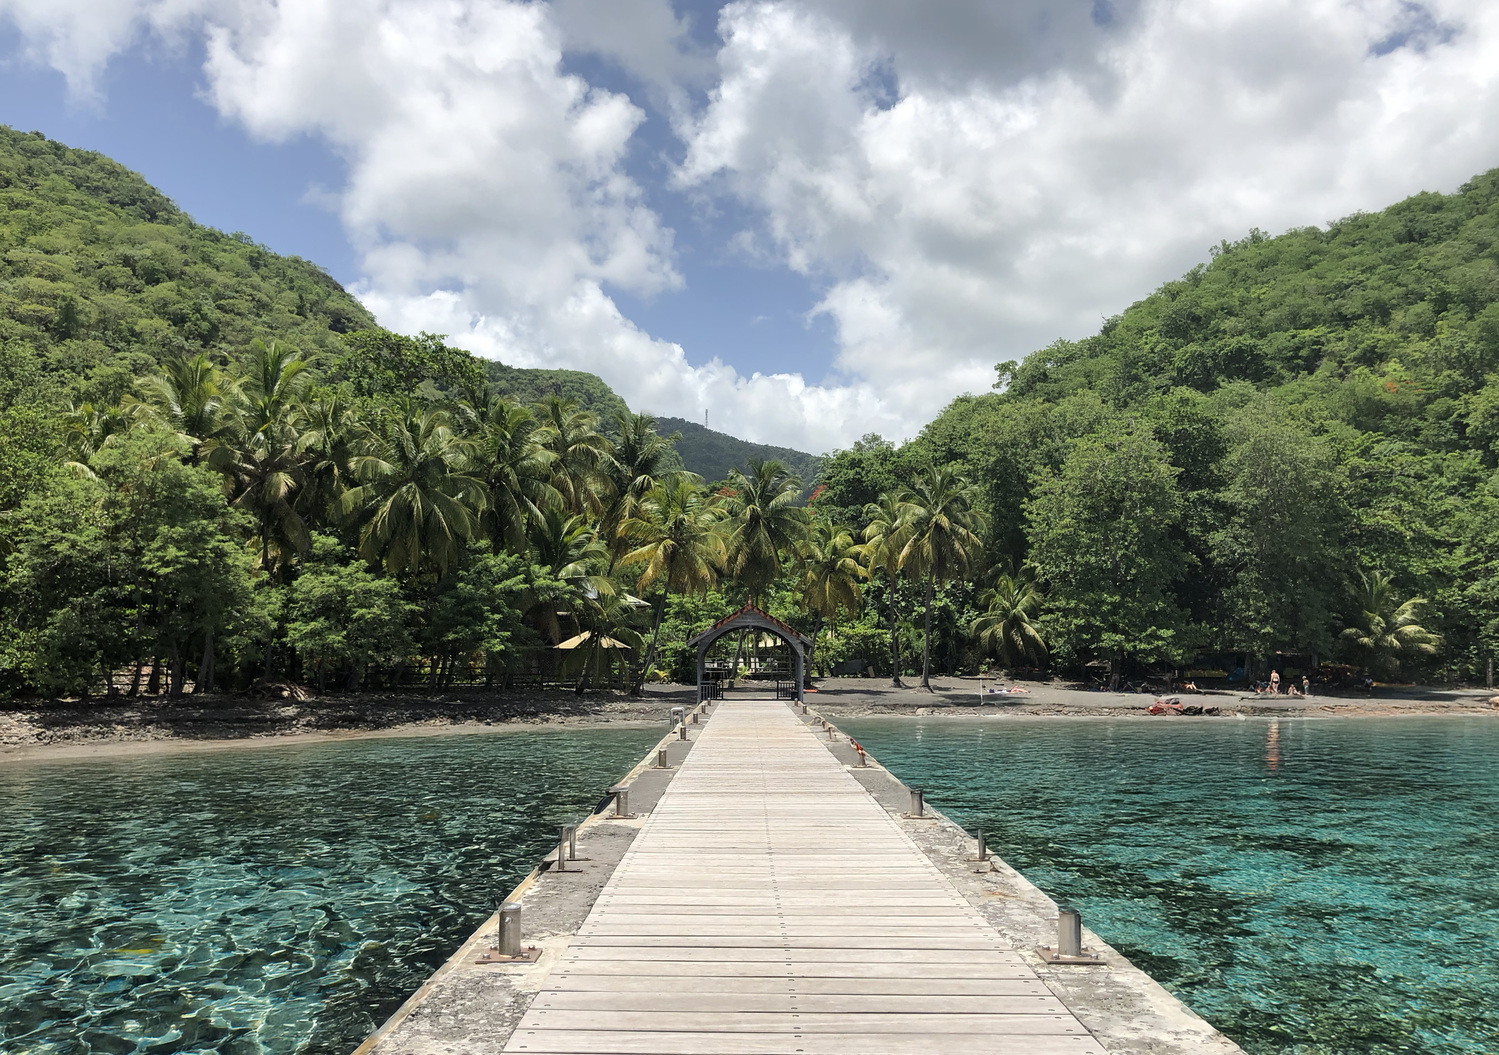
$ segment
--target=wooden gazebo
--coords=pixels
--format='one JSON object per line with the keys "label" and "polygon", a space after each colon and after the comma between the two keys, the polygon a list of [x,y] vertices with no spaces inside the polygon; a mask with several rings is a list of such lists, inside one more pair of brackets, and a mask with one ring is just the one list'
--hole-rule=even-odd
{"label": "wooden gazebo", "polygon": [[699,698],[702,698],[705,681],[707,652],[716,641],[727,634],[743,630],[765,631],[786,641],[792,655],[795,698],[799,703],[804,699],[803,688],[806,666],[806,654],[812,644],[811,640],[793,627],[774,618],[752,605],[747,605],[738,611],[722,619],[689,640],[687,644],[697,646],[697,681]]}

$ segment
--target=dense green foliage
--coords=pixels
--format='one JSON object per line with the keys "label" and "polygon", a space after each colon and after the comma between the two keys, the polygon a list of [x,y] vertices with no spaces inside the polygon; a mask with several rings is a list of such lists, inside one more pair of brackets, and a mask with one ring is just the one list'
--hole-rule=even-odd
{"label": "dense green foliage", "polygon": [[[823,501],[844,519],[930,463],[957,467],[981,490],[978,506],[989,518],[988,557],[994,566],[1022,571],[1044,594],[1037,620],[1058,661],[1076,665],[1093,658],[1182,665],[1203,654],[1259,656],[1262,667],[1283,652],[1296,665],[1337,655],[1389,677],[1421,671],[1449,678],[1479,678],[1497,648],[1495,520],[1499,483],[1499,170],[1477,178],[1453,195],[1422,194],[1383,211],[1272,238],[1255,232],[1111,320],[1092,338],[1056,343],[1019,363],[1000,363],[996,394],[962,397],[899,450],[873,436],[829,458],[822,471]],[[1359,649],[1349,629],[1368,625],[1365,584],[1369,575],[1388,580],[1392,610],[1415,598],[1420,624],[1441,645],[1419,650]],[[954,613],[951,633],[978,610]]]}
{"label": "dense green foliage", "polygon": [[[294,678],[325,689],[551,676],[583,688],[693,675],[686,637],[750,600],[813,637],[816,668],[903,674],[1005,667],[1131,673],[1174,666],[1303,669],[1336,658],[1379,677],[1479,678],[1499,639],[1499,176],[1331,226],[1221,245],[1210,261],[1109,321],[1099,334],[999,366],[998,392],[961,399],[900,448],[872,435],[822,461],[742,443],[687,422],[634,414],[594,375],[486,364],[430,335],[390,335],[316,267],[195,225],[139,179],[106,159],[7,131],[0,138],[0,615],[15,631],[0,642],[0,692],[153,694]],[[734,668],[755,669],[761,641],[733,643]]]}
{"label": "dense green foliage", "polygon": [[140,177],[107,158],[0,126],[0,378],[0,407],[14,404],[24,387],[26,397],[110,404],[128,392],[136,379],[164,359],[207,350],[232,358],[256,337],[290,342],[308,352],[335,347],[338,334],[374,326],[370,315],[319,267],[299,259],[277,256],[242,235],[228,235],[196,224]]}
{"label": "dense green foliage", "polygon": [[710,481],[726,480],[734,469],[746,469],[751,461],[778,461],[803,483],[810,485],[817,477],[821,462],[820,458],[789,448],[753,443],[713,430],[689,420],[672,417],[661,417],[660,422],[662,429],[680,433],[676,449],[684,467]]}

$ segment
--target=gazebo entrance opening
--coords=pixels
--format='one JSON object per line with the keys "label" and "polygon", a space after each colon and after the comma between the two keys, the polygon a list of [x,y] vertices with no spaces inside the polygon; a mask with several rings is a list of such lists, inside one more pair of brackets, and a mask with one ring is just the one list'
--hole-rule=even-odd
{"label": "gazebo entrance opening", "polygon": [[805,669],[805,657],[810,641],[796,629],[751,606],[747,606],[689,640],[697,649],[698,699],[720,698],[729,683],[748,695],[801,700]]}

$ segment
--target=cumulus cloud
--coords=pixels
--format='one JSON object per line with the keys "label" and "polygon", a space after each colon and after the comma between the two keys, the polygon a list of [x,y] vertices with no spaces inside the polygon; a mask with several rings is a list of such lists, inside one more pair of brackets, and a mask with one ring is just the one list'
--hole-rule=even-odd
{"label": "cumulus cloud", "polygon": [[[389,327],[447,332],[455,342],[515,364],[594,369],[635,406],[696,418],[712,406],[714,424],[746,436],[824,450],[871,430],[907,436],[956,393],[988,388],[994,363],[1096,328],[1098,322],[1252,226],[1275,231],[1381,206],[1422,188],[1448,189],[1499,160],[1499,11],[1478,0],[1025,0],[914,5],[896,0],[742,0],[722,8],[713,45],[669,1],[357,0],[0,0],[32,56],[58,68],[86,96],[109,56],[142,40],[201,33],[207,99],[258,138],[319,137],[347,161],[348,177],[335,202],[363,266],[358,292]],[[817,386],[796,375],[748,373],[652,336],[622,314],[610,291],[649,297],[692,282],[647,194],[684,196],[712,215],[725,200],[749,205],[755,220],[741,230],[713,230],[727,252],[746,251],[805,276],[837,334],[836,378]],[[669,116],[682,147],[670,184],[642,188],[628,163],[648,107]],[[633,100],[568,72],[567,55],[601,56],[644,88]]]}
{"label": "cumulus cloud", "polygon": [[842,438],[842,423],[865,410],[891,428],[900,421],[864,393],[808,387],[799,376],[741,374],[719,361],[692,366],[681,347],[648,336],[621,314],[605,287],[649,295],[680,286],[670,236],[624,169],[625,154],[644,112],[623,95],[600,90],[561,70],[562,39],[548,7],[516,3],[412,2],[359,3],[306,0],[298,4],[251,9],[235,22],[211,27],[207,73],[216,107],[262,137],[315,133],[334,145],[349,162],[349,177],[339,208],[366,270],[356,290],[387,326],[445,332],[465,347],[521,366],[572,367],[597,371],[634,406],[695,417],[716,407],[715,420],[748,435],[786,437],[823,449]]}
{"label": "cumulus cloud", "polygon": [[[1091,52],[1065,55],[1044,72],[998,62],[988,76],[955,76],[973,67],[962,26],[940,18],[925,26],[882,5],[735,3],[722,13],[721,79],[702,114],[681,131],[689,147],[677,179],[753,202],[787,266],[829,283],[819,309],[834,319],[840,339],[839,366],[890,391],[914,375],[930,382],[907,391],[905,402],[919,416],[935,408],[940,393],[971,388],[996,360],[1022,355],[1058,336],[1080,336],[1161,281],[1205,256],[1208,246],[1255,226],[1276,230],[1330,219],[1432,186],[1447,189],[1499,160],[1499,19],[1490,5],[1223,0],[1199,4],[1152,3],[1093,22]],[[952,71],[933,68],[940,55],[956,57]],[[974,14],[967,26],[979,35],[991,28]]]}

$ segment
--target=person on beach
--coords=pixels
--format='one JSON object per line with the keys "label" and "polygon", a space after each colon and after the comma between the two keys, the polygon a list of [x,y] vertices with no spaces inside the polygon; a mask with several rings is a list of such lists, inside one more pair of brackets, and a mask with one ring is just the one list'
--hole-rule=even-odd
{"label": "person on beach", "polygon": [[1301,693],[1303,697],[1310,697],[1310,687],[1309,676],[1303,675],[1302,680]]}
{"label": "person on beach", "polygon": [[1280,694],[1280,685],[1281,679],[1278,670],[1272,670],[1270,677],[1269,686],[1270,693],[1276,695]]}

